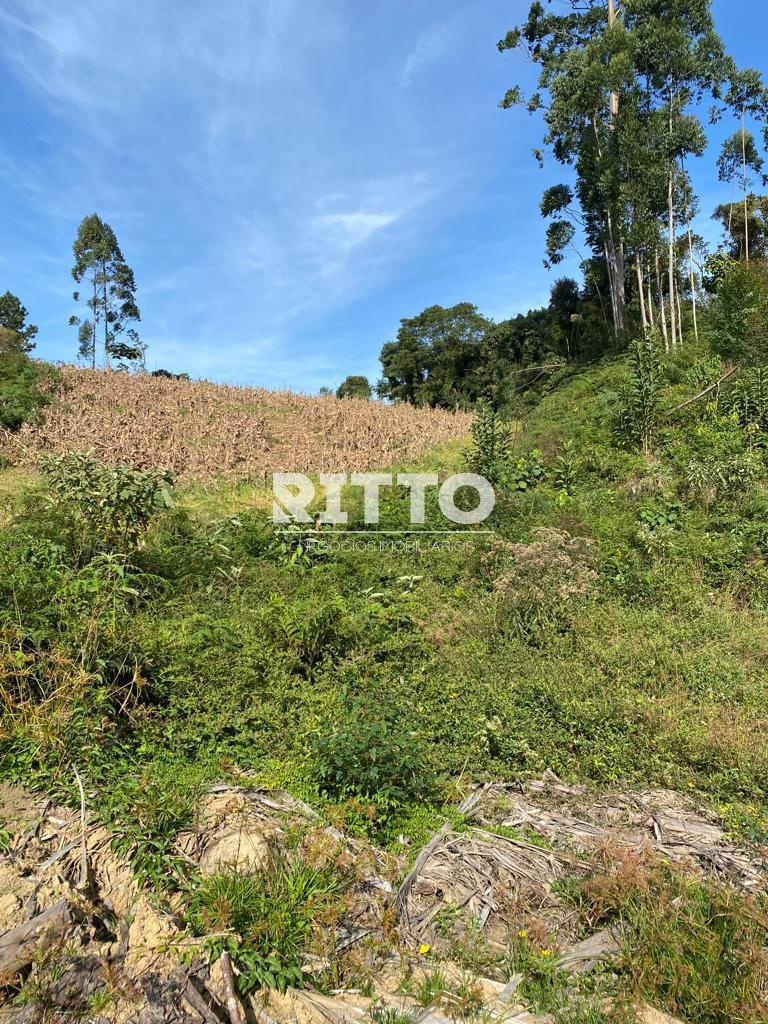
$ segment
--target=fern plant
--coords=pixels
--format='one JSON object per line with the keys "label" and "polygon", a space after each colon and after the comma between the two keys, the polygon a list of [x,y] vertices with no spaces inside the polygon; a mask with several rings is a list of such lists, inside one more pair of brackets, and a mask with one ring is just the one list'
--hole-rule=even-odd
{"label": "fern plant", "polygon": [[731,412],[735,412],[743,425],[748,428],[766,429],[768,425],[768,366],[760,366],[747,369],[736,383],[728,396],[727,406]]}
{"label": "fern plant", "polygon": [[464,453],[465,460],[471,472],[481,475],[494,484],[500,482],[511,461],[511,426],[499,414],[487,400],[481,400],[478,404],[475,417],[471,429],[471,443]]}
{"label": "fern plant", "polygon": [[661,359],[661,350],[657,333],[652,331],[648,336],[636,342],[630,350],[631,379],[620,391],[621,406],[616,430],[626,439],[637,446],[648,455],[654,446],[659,426],[663,392],[667,382]]}

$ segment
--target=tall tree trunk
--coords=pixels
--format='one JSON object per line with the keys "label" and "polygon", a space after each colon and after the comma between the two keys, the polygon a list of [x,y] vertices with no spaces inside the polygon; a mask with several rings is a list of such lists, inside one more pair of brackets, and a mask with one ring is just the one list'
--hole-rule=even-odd
{"label": "tall tree trunk", "polygon": [[[610,106],[611,120],[613,121],[616,117],[618,113],[618,97],[616,93],[612,91],[610,95]],[[608,25],[610,29],[613,26],[616,20],[615,0],[608,0]]]}
{"label": "tall tree trunk", "polygon": [[104,319],[104,337],[105,359],[105,369],[110,369],[109,336],[108,301],[107,279],[106,270],[106,262],[102,261],[102,274],[103,278],[102,285],[103,290],[102,295]]}
{"label": "tall tree trunk", "polygon": [[694,265],[691,228],[689,219],[688,228],[689,258],[689,274],[691,291],[694,334],[697,343],[699,339],[697,315],[697,303],[696,286]]}
{"label": "tall tree trunk", "polygon": [[[625,299],[624,295],[625,273],[623,243],[614,221],[610,207],[606,207],[606,222],[607,234],[606,253],[611,291],[612,306],[614,314],[614,332],[617,339],[625,332],[626,323]],[[618,94],[612,90],[609,99],[609,129],[613,134],[615,127],[615,121],[618,114],[619,105]],[[612,28],[616,20],[615,0],[607,0],[608,28]]]}
{"label": "tall tree trunk", "polygon": [[678,341],[681,348],[683,343],[682,326],[683,321],[680,294],[680,288],[677,281],[675,290],[678,319],[677,323],[678,335]]}
{"label": "tall tree trunk", "polygon": [[[674,158],[670,156],[668,166],[668,219],[669,229],[668,252],[668,271],[671,338],[672,348],[676,347],[677,332],[675,302],[675,255],[674,251],[675,239],[674,184]],[[673,103],[674,97],[670,84],[669,95],[669,109],[668,116],[669,144],[671,149],[672,143],[673,115]]]}
{"label": "tall tree trunk", "polygon": [[618,321],[619,315],[616,300],[616,290],[614,276],[614,265],[607,240],[605,241],[604,248],[609,287],[609,294],[611,306],[614,333],[614,337],[618,338]]}
{"label": "tall tree trunk", "polygon": [[92,369],[96,370],[96,316],[98,305],[96,273],[94,269],[93,276],[93,318],[91,326],[91,341],[92,351],[91,355]]}
{"label": "tall tree trunk", "polygon": [[648,322],[646,313],[645,298],[643,275],[639,253],[635,254],[635,264],[638,286],[638,293],[643,333],[646,334],[648,330]]}
{"label": "tall tree trunk", "polygon": [[748,211],[747,179],[746,158],[746,134],[744,114],[742,111],[742,126],[741,131],[743,170],[742,180],[744,197],[744,220],[745,258],[747,265],[749,262],[749,244]]}
{"label": "tall tree trunk", "polygon": [[670,351],[670,345],[666,319],[665,304],[663,292],[663,281],[660,269],[660,262],[658,249],[657,247],[655,256],[656,264],[656,277],[660,308],[660,320],[663,339],[666,353]]}
{"label": "tall tree trunk", "polygon": [[655,326],[654,306],[653,302],[651,280],[651,269],[649,263],[648,267],[647,286],[647,304],[649,323],[652,330]]}
{"label": "tall tree trunk", "polygon": [[668,291],[670,314],[670,332],[672,348],[676,348],[677,331],[675,302],[675,261],[674,254],[675,232],[674,209],[673,174],[672,165],[670,165],[668,177],[668,208],[669,230],[668,255]]}

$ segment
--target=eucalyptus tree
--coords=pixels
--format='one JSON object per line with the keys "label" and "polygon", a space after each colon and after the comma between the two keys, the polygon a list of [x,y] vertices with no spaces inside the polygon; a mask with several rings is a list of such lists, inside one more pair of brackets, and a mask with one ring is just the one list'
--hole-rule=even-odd
{"label": "eucalyptus tree", "polygon": [[[105,368],[110,368],[112,358],[122,364],[143,362],[145,347],[141,344],[137,331],[130,324],[141,319],[135,297],[136,285],[133,271],[125,261],[113,229],[95,213],[83,218],[73,248],[75,262],[71,275],[78,284],[85,283],[87,291],[84,300],[90,315],[84,318],[73,315],[68,323],[78,327],[79,354],[96,368],[98,348],[102,347]],[[81,300],[81,292],[75,291],[72,296],[76,302]]]}
{"label": "eucalyptus tree", "polygon": [[742,204],[729,202],[718,205],[713,212],[713,217],[722,224],[727,240],[730,256],[736,260],[744,256],[746,239],[748,236],[750,257],[762,260],[768,259],[768,196],[749,194],[747,206],[747,217],[748,227],[745,227],[745,212]]}
{"label": "eucalyptus tree", "polygon": [[676,288],[676,201],[687,185],[681,166],[688,157],[701,155],[706,147],[706,134],[699,114],[701,101],[707,96],[720,100],[724,83],[732,66],[725,54],[723,43],[715,31],[711,10],[711,0],[627,0],[623,18],[631,36],[635,72],[647,99],[648,108],[665,121],[665,131],[660,140],[658,156],[666,170],[667,200],[666,220],[667,240],[667,270],[671,336],[673,347],[680,338]]}
{"label": "eucalyptus tree", "polygon": [[719,179],[729,182],[741,178],[744,218],[744,258],[747,263],[750,255],[748,198],[750,181],[749,170],[761,175],[763,161],[753,134],[747,127],[746,121],[749,116],[764,122],[768,116],[768,93],[764,86],[760,72],[755,69],[739,69],[730,61],[728,90],[725,96],[725,103],[736,115],[740,123],[737,131],[724,141],[718,162]]}
{"label": "eucalyptus tree", "polygon": [[[508,91],[501,104],[504,108],[525,102],[530,112],[542,111],[546,127],[545,142],[558,162],[573,168],[575,181],[547,191],[541,210],[550,220],[547,236],[547,262],[558,262],[581,228],[596,259],[605,259],[615,332],[619,336],[627,326],[628,265],[634,265],[640,319],[647,331],[655,322],[651,282],[655,279],[661,326],[669,346],[675,347],[681,339],[677,236],[682,224],[687,234],[693,207],[685,161],[704,152],[706,135],[700,114],[704,97],[750,111],[757,85],[751,73],[738,73],[714,28],[710,0],[625,0],[619,5],[612,0],[567,0],[554,11],[535,0],[525,23],[507,34],[498,44],[501,51],[522,47],[539,69],[538,90],[526,100],[517,85]],[[659,250],[666,249],[666,282],[662,279]]]}
{"label": "eucalyptus tree", "polygon": [[[532,4],[525,24],[508,32],[498,45],[502,52],[522,46],[540,69],[537,91],[526,101],[529,112],[543,111],[547,132],[545,139],[557,161],[575,169],[575,186],[561,185],[545,193],[541,212],[552,219],[547,234],[547,263],[559,263],[566,248],[572,243],[577,226],[581,228],[593,253],[606,261],[613,324],[616,335],[623,334],[626,324],[625,277],[625,248],[626,218],[621,189],[623,170],[621,139],[622,99],[631,80],[632,67],[625,31],[611,0],[583,0],[572,2],[567,13],[552,13],[537,1]],[[501,99],[502,108],[526,102],[518,85],[514,87]],[[578,204],[578,216],[574,215],[574,198]]]}

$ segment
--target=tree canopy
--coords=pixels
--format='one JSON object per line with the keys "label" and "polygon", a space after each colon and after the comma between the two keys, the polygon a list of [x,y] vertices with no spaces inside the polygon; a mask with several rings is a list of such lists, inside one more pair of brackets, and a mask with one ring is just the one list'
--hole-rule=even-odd
{"label": "tree canopy", "polygon": [[12,350],[27,353],[35,347],[33,339],[38,333],[37,326],[27,323],[28,312],[18,297],[9,291],[5,291],[0,297],[0,350],[7,351]]}
{"label": "tree canopy", "polygon": [[[79,284],[85,282],[87,294],[83,297],[90,315],[83,319],[74,314],[70,319],[70,324],[78,327],[79,355],[96,367],[99,347],[103,354],[105,367],[109,368],[113,359],[120,365],[142,362],[146,351],[131,323],[141,320],[135,297],[136,286],[133,272],[124,259],[115,234],[110,226],[94,213],[84,218],[80,225],[73,247],[75,263],[72,269],[72,278]],[[74,291],[73,297],[76,302],[81,300],[80,291]]]}
{"label": "tree canopy", "polygon": [[[535,0],[525,21],[498,42],[501,52],[521,48],[539,68],[538,90],[526,98],[516,85],[501,99],[502,108],[525,104],[531,113],[541,112],[546,126],[545,143],[557,163],[571,169],[573,181],[546,189],[540,209],[546,219],[545,264],[557,265],[582,234],[592,254],[589,262],[602,264],[614,333],[619,338],[637,322],[646,333],[659,323],[668,348],[681,343],[681,296],[688,288],[695,304],[697,287],[691,220],[697,206],[685,164],[705,151],[706,133],[701,115],[703,100],[712,101],[712,118],[728,111],[742,122],[739,131],[727,140],[718,166],[722,180],[740,180],[744,193],[743,235],[748,236],[750,220],[747,210],[749,172],[759,173],[763,164],[753,136],[744,125],[748,117],[766,120],[768,102],[760,74],[753,69],[739,70],[714,29],[710,0],[586,0],[568,0],[555,9]],[[681,235],[688,242],[688,253],[677,244]],[[747,258],[750,250],[747,236],[744,251]]]}
{"label": "tree canopy", "polygon": [[336,390],[336,398],[355,398],[370,399],[372,395],[372,389],[369,381],[367,377],[362,375],[350,375],[345,378]]}

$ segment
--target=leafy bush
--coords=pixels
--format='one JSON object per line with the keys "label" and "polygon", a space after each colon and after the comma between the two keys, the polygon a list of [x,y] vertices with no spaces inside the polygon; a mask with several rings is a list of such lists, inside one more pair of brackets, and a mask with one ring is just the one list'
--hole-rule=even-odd
{"label": "leafy bush", "polygon": [[501,470],[498,482],[501,488],[509,492],[524,492],[543,482],[546,475],[540,452],[536,449],[516,458],[510,457]]}
{"label": "leafy bush", "polygon": [[273,851],[264,867],[250,872],[230,868],[202,880],[191,894],[188,915],[190,923],[198,934],[229,932],[231,936],[214,936],[207,945],[215,957],[225,948],[229,950],[239,970],[238,985],[242,994],[257,988],[275,988],[283,992],[288,986],[301,987],[308,976],[301,970],[314,932],[323,916],[334,916],[342,881],[330,868],[311,866],[297,856],[289,859]]}
{"label": "leafy bush", "polygon": [[406,727],[398,710],[376,707],[369,697],[361,694],[346,702],[343,711],[310,735],[310,744],[319,785],[326,794],[338,798],[357,796],[373,800],[379,809],[385,811],[412,798],[425,795],[433,786],[433,778],[419,734]]}
{"label": "leafy bush", "polygon": [[511,460],[512,428],[488,402],[484,400],[478,403],[475,418],[471,427],[471,446],[463,453],[469,470],[484,477],[493,484],[499,483]]}
{"label": "leafy bush", "polygon": [[125,550],[136,546],[152,518],[158,511],[171,505],[172,476],[169,471],[157,468],[145,469],[125,465],[107,466],[90,453],[73,453],[68,455],[47,457],[41,460],[41,468],[56,503],[73,513],[83,528],[95,537],[99,546],[109,549]]}
{"label": "leafy bush", "polygon": [[263,614],[263,620],[269,634],[282,649],[288,652],[295,658],[299,671],[310,672],[322,659],[341,652],[348,642],[348,632],[345,628],[345,619],[348,610],[346,604],[340,596],[331,594],[327,599],[314,596],[288,603],[281,595],[271,595]]}
{"label": "leafy bush", "polygon": [[35,362],[20,351],[0,352],[0,426],[16,431],[25,422],[34,421],[42,408],[52,400],[56,375],[52,367]]}
{"label": "leafy bush", "polygon": [[759,458],[751,452],[743,452],[723,455],[714,454],[691,460],[687,468],[685,479],[689,491],[700,499],[705,506],[709,506],[715,501],[726,496],[733,496],[744,491],[760,475],[762,467]]}
{"label": "leafy bush", "polygon": [[582,475],[584,468],[584,464],[577,445],[573,441],[567,440],[552,463],[552,482],[555,488],[565,493],[570,493]]}
{"label": "leafy bush", "polygon": [[764,431],[768,426],[768,365],[749,368],[742,373],[730,391],[722,400],[722,404],[726,409],[734,412],[745,427],[753,427]]}
{"label": "leafy bush", "polygon": [[682,505],[674,500],[667,499],[660,501],[646,503],[638,513],[638,520],[642,527],[650,531],[655,531],[667,529],[676,529],[681,525],[683,510]]}

